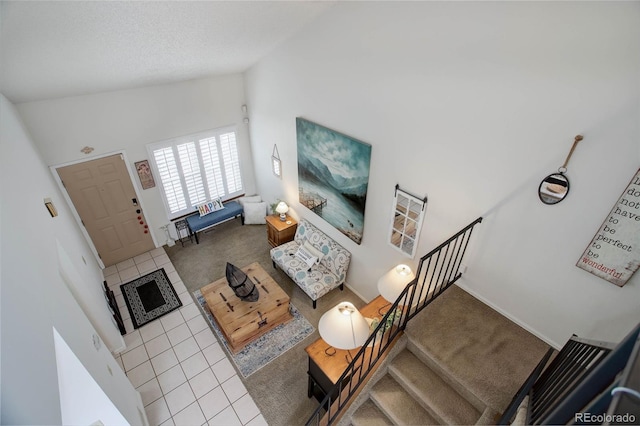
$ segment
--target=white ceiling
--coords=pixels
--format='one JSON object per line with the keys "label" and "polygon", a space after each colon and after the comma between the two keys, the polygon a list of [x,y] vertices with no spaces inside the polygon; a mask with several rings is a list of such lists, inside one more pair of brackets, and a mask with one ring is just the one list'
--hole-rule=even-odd
{"label": "white ceiling", "polygon": [[153,85],[244,71],[335,3],[331,1],[175,1],[34,1],[0,1],[0,92],[15,103]]}

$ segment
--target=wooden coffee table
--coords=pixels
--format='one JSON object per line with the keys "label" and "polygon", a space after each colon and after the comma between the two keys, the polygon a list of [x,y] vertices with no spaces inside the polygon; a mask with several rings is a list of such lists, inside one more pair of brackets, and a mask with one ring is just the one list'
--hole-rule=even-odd
{"label": "wooden coffee table", "polygon": [[278,325],[285,323],[293,318],[289,311],[289,297],[257,262],[241,268],[256,285],[259,292],[259,299],[254,302],[244,302],[236,296],[224,277],[200,289],[202,294],[213,317],[223,334],[232,352],[237,353],[245,346]]}

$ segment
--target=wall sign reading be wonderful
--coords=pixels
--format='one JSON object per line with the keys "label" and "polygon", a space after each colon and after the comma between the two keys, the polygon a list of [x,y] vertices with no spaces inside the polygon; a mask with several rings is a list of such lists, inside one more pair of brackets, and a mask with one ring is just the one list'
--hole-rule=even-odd
{"label": "wall sign reading be wonderful", "polygon": [[627,187],[624,191],[587,248],[579,260],[576,266],[585,270],[618,286],[623,287],[640,265],[640,170],[638,170]]}

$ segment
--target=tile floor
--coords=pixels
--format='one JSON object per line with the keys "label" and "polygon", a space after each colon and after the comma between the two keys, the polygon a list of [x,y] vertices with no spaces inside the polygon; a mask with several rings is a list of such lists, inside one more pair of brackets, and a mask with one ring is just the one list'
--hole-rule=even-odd
{"label": "tile floor", "polygon": [[[203,425],[246,425],[255,426],[267,424],[264,418],[238,376],[230,360],[220,345],[204,317],[179,277],[163,248],[159,248],[105,269],[103,274],[110,288],[114,291],[128,333],[124,337],[127,349],[115,357],[135,388],[140,392],[150,425],[198,426]],[[180,308],[134,331],[127,307],[120,289],[120,285],[160,268],[164,268],[183,304]]]}

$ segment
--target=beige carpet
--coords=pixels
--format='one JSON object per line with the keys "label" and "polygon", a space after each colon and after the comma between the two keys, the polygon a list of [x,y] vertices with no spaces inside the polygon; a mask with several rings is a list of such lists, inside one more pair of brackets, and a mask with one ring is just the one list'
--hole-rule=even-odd
{"label": "beige carpet", "polygon": [[407,331],[409,338],[466,388],[488,406],[499,412],[503,411],[519,388],[549,348],[547,344],[497,312],[454,285],[436,300],[409,324]]}
{"label": "beige carpet", "polygon": [[[453,375],[465,387],[488,405],[502,410],[545,352],[547,345],[457,287],[453,286],[411,323],[408,331],[413,341]],[[165,250],[190,293],[223,276],[227,260],[240,267],[258,261],[289,295],[292,302],[317,330],[320,315],[343,300],[351,301],[358,308],[365,303],[347,288],[342,292],[337,289],[320,299],[316,310],[312,309],[311,301],[283,272],[274,269],[270,258],[265,225],[241,225],[238,218],[215,227],[210,232],[200,233],[200,244],[188,243],[183,247],[179,243]],[[307,398],[307,371],[308,361],[304,348],[319,337],[317,331],[298,345],[243,381],[269,425],[303,425],[317,407],[316,400]]]}

